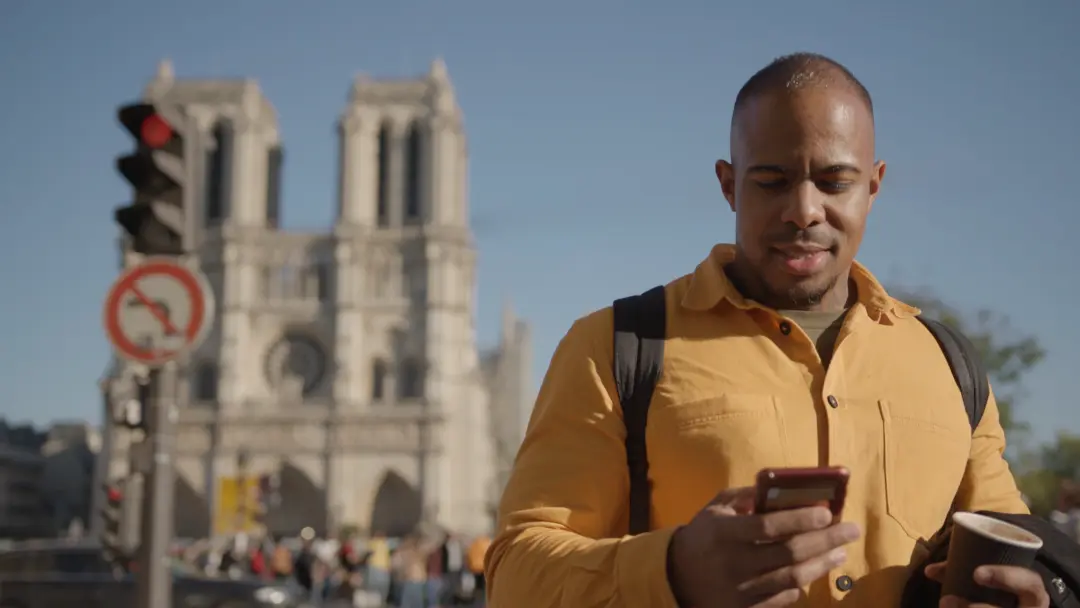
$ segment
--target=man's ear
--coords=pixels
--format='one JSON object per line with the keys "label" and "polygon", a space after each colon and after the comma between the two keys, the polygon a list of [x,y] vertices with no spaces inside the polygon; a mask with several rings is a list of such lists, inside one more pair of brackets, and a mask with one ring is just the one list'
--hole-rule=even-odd
{"label": "man's ear", "polygon": [[871,209],[880,189],[886,170],[886,165],[884,161],[878,160],[875,164],[871,173],[869,187],[869,200],[867,212]]}
{"label": "man's ear", "polygon": [[735,174],[734,167],[727,161],[721,159],[716,161],[715,166],[715,173],[720,185],[722,192],[732,211],[735,211]]}

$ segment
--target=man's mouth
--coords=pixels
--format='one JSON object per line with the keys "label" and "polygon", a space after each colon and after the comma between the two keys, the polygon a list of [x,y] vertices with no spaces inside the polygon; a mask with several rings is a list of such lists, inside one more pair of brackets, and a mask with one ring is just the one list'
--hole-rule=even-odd
{"label": "man's mouth", "polygon": [[798,244],[774,247],[773,251],[779,258],[785,270],[790,274],[798,276],[808,276],[819,272],[827,262],[831,252],[830,248],[808,244]]}

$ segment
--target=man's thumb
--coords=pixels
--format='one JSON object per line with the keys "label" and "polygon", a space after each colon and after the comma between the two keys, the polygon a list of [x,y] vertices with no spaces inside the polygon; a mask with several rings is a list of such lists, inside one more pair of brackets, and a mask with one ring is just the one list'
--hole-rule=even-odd
{"label": "man's thumb", "polygon": [[717,494],[709,504],[710,507],[722,507],[731,510],[738,514],[748,514],[753,512],[755,495],[755,488],[752,486],[726,489]]}

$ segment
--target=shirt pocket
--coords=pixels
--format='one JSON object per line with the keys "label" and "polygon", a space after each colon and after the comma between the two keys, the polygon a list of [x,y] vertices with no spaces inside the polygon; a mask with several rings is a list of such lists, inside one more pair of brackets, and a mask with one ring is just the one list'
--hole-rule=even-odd
{"label": "shirt pocket", "polygon": [[759,469],[774,466],[783,466],[785,462],[782,421],[775,396],[760,394],[724,394],[719,396],[693,402],[672,404],[659,409],[655,423],[650,419],[650,459],[655,465],[656,480],[661,487],[665,479],[679,479],[688,484],[713,490],[752,484]]}
{"label": "shirt pocket", "polygon": [[939,419],[931,420],[932,411],[910,410],[883,399],[879,404],[883,422],[886,501],[888,515],[914,540],[928,539],[940,529],[949,513],[965,471],[970,452],[971,434],[970,427],[947,426]]}

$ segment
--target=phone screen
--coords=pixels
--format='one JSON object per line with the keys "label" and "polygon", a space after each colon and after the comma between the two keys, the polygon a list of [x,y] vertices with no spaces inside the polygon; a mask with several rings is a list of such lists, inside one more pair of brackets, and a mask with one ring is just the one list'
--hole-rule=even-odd
{"label": "phone screen", "polygon": [[775,511],[817,506],[829,508],[837,496],[837,488],[833,486],[787,488],[781,487],[771,487],[766,490],[764,498],[764,512]]}

